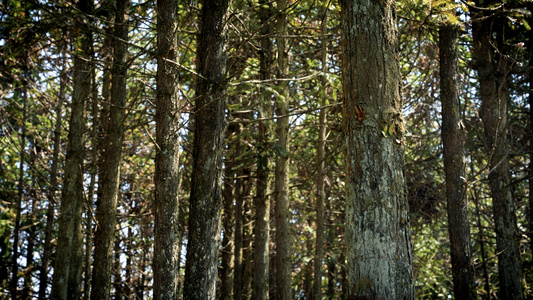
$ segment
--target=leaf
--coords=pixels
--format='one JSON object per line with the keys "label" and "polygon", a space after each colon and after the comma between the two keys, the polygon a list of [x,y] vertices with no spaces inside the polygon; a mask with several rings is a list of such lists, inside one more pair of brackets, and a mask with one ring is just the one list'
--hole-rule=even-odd
{"label": "leaf", "polygon": [[393,123],[389,126],[388,131],[389,135],[392,136],[395,132],[394,126],[394,122],[391,122]]}

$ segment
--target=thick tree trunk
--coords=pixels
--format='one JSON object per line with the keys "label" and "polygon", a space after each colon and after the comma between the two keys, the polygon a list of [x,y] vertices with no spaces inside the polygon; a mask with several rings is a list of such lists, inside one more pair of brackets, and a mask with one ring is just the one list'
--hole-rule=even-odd
{"label": "thick tree trunk", "polygon": [[[291,284],[291,257],[290,252],[291,244],[291,240],[289,224],[289,121],[288,113],[289,101],[289,87],[287,81],[280,81],[278,85],[280,90],[276,109],[276,113],[278,117],[276,125],[277,143],[278,152],[276,158],[274,195],[276,228],[275,232],[276,256],[275,262],[276,268],[276,300],[292,299]],[[276,44],[277,42],[277,50],[278,78],[285,78],[289,73],[287,35],[288,35],[287,12],[287,0],[277,0],[277,6],[278,14],[276,27],[277,31]]]}
{"label": "thick tree trunk", "polygon": [[216,286],[218,262],[218,250],[220,242],[220,218],[222,205],[221,190],[221,182],[225,123],[226,52],[226,24],[229,1],[204,0],[202,6],[200,19],[201,25],[201,30],[198,37],[197,56],[197,70],[200,75],[197,79],[194,140],[192,184],[190,199],[189,227],[184,288],[184,299],[214,299],[216,294]]}
{"label": "thick tree trunk", "polygon": [[399,94],[400,76],[397,54],[397,37],[394,1],[363,1],[341,0],[342,16],[341,20],[343,59],[342,63],[344,102],[344,122],[346,134],[346,165],[347,169],[346,188],[346,233],[349,291],[350,297],[357,299],[414,299],[414,288],[412,262],[412,251],[404,176],[403,133],[405,129],[402,117],[402,102]]}
{"label": "thick tree trunk", "polygon": [[470,226],[468,220],[468,213],[465,172],[466,163],[464,151],[465,135],[461,119],[461,112],[457,76],[457,36],[458,28],[452,24],[442,24],[439,29],[440,82],[440,96],[442,104],[442,138],[444,153],[444,166],[446,178],[446,193],[448,209],[448,224],[451,247],[452,270],[454,286],[454,294],[456,299],[477,299],[474,283],[474,274],[471,249],[470,232]]}
{"label": "thick tree trunk", "polygon": [[[252,299],[263,300],[269,299],[269,247],[270,217],[269,176],[270,171],[269,164],[269,156],[268,152],[269,136],[271,130],[269,121],[260,121],[257,126],[257,166],[256,194],[254,198],[255,216],[254,257]],[[262,37],[260,41],[261,49],[259,54],[260,66],[260,80],[266,80],[271,78],[273,62],[273,44],[269,35],[273,32],[272,17],[273,7],[267,0],[259,0],[259,18],[262,25],[261,32]],[[261,94],[260,102],[258,106],[258,119],[271,117],[271,94],[265,88]]]}
{"label": "thick tree trunk", "polygon": [[98,198],[95,216],[97,226],[94,239],[94,256],[91,291],[91,299],[108,299],[110,295],[113,260],[113,243],[115,235],[118,189],[119,189],[120,167],[122,152],[122,145],[124,137],[124,125],[126,98],[127,54],[129,0],[117,0],[114,28],[114,57],[112,69],[111,103],[102,159],[102,176],[99,181],[101,188],[101,193]]}
{"label": "thick tree trunk", "polygon": [[[524,294],[522,287],[521,261],[518,245],[519,238],[517,232],[515,210],[510,187],[507,137],[508,123],[508,104],[509,100],[508,85],[508,74],[510,70],[509,60],[505,54],[504,36],[505,26],[501,16],[489,16],[490,11],[474,11],[472,17],[474,21],[472,26],[474,47],[473,52],[479,79],[479,88],[481,103],[481,116],[483,121],[486,145],[489,156],[489,183],[491,190],[493,205],[493,211],[496,230],[496,240],[498,256],[498,271],[500,283],[500,299],[524,299]],[[491,40],[492,35],[496,37],[495,41]]]}
{"label": "thick tree trunk", "polygon": [[[62,188],[58,238],[51,297],[57,299],[79,299],[81,291],[82,247],[81,220],[83,199],[83,163],[85,148],[85,104],[91,90],[90,51],[92,40],[91,30],[88,24],[78,24],[79,31],[83,34],[76,38],[76,47],[78,55],[74,58],[73,87],[69,133]],[[83,14],[90,14],[93,9],[93,0],[79,0],[78,7]]]}
{"label": "thick tree trunk", "polygon": [[178,38],[177,34],[178,18],[178,0],[157,0],[157,39],[158,51],[157,60],[158,66],[156,80],[157,84],[156,105],[156,140],[157,146],[155,180],[155,220],[154,237],[155,241],[153,266],[154,272],[154,299],[176,299],[179,274],[179,244],[180,239],[179,228],[179,202],[178,198],[179,182],[179,136],[180,104],[178,86],[179,69],[175,63],[178,58]]}

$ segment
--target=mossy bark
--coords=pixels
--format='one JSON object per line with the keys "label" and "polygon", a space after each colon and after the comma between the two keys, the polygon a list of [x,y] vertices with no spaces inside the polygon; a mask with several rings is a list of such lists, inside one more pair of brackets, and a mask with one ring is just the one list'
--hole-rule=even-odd
{"label": "mossy bark", "polygon": [[227,13],[230,1],[205,0],[202,4],[200,19],[201,30],[198,37],[197,58],[197,72],[202,76],[197,79],[196,97],[194,142],[193,157],[192,188],[190,197],[189,228],[185,273],[184,294],[184,299],[215,299],[220,238],[220,220],[222,205],[221,189],[224,134],[226,123],[225,117],[226,55],[226,29]]}
{"label": "mossy bark", "polygon": [[179,185],[179,137],[180,121],[179,74],[179,69],[175,62],[178,60],[178,36],[177,32],[178,20],[178,0],[157,0],[157,52],[157,62],[158,66],[156,78],[157,87],[156,94],[156,139],[157,147],[154,182],[155,186],[155,200],[154,204],[155,216],[154,239],[154,257],[153,261],[154,277],[154,299],[177,299],[177,294],[179,271],[180,242],[179,223],[179,201],[178,197]]}
{"label": "mossy bark", "polygon": [[397,54],[397,36],[394,1],[351,1],[345,0],[341,2],[342,12],[342,39],[341,43],[343,54],[342,64],[344,99],[344,119],[346,138],[346,166],[347,170],[346,187],[346,234],[349,290],[349,296],[355,299],[414,299],[414,291],[412,261],[412,251],[404,174],[403,134],[404,126],[401,115],[402,103],[399,92],[400,76]]}

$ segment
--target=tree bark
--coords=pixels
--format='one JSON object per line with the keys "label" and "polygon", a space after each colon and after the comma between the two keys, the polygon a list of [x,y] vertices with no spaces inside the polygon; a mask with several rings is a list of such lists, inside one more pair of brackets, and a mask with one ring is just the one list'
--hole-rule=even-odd
{"label": "tree bark", "polygon": [[341,5],[342,12],[341,23],[342,37],[341,44],[343,56],[342,66],[344,99],[344,114],[343,119],[346,135],[346,165],[347,169],[346,188],[346,233],[349,291],[349,297],[356,299],[414,299],[414,288],[412,262],[412,250],[409,226],[409,213],[404,175],[403,139],[404,123],[401,116],[402,102],[399,92],[400,76],[397,54],[397,36],[394,1],[362,1],[342,0]]}
{"label": "tree bark", "polygon": [[197,79],[195,117],[194,145],[189,217],[189,230],[187,250],[184,290],[184,299],[214,299],[216,294],[216,287],[218,260],[218,250],[220,242],[220,218],[222,205],[221,190],[221,183],[225,122],[226,52],[226,25],[229,0],[218,1],[212,0],[205,0],[202,5],[200,18],[201,28],[198,38],[197,55],[197,72],[201,75]]}
{"label": "tree bark", "polygon": [[[269,121],[260,121],[257,126],[257,170],[256,193],[254,198],[255,216],[254,257],[252,299],[263,300],[269,299],[269,246],[270,218],[269,175],[270,171],[269,164],[269,155],[268,150],[271,127]],[[260,41],[261,49],[259,54],[260,66],[260,80],[266,80],[271,79],[273,60],[273,43],[269,36],[273,30],[272,18],[273,10],[272,5],[266,0],[259,0],[259,18],[262,25],[260,32],[262,37]],[[265,89],[262,89],[258,114],[258,119],[270,117],[272,94]]]}
{"label": "tree bark", "polygon": [[465,172],[466,163],[464,151],[465,135],[461,119],[461,109],[458,86],[457,60],[457,37],[458,27],[452,24],[446,23],[439,27],[440,84],[440,96],[442,104],[442,138],[444,153],[444,168],[446,179],[446,194],[448,209],[448,225],[451,247],[452,272],[454,285],[454,294],[456,299],[477,299],[474,283],[474,274],[472,258],[470,235],[470,227],[468,219],[468,211]]}
{"label": "tree bark", "polygon": [[322,298],[322,279],[324,259],[324,239],[325,233],[324,210],[325,195],[326,157],[325,153],[326,139],[326,111],[327,97],[326,86],[327,82],[325,77],[327,73],[327,39],[328,17],[327,6],[323,6],[321,11],[323,16],[321,29],[322,49],[322,67],[323,75],[321,83],[321,88],[322,108],[319,114],[319,130],[317,156],[318,167],[317,188],[316,215],[317,213],[316,248],[314,264],[314,282],[312,298],[316,300]]}
{"label": "tree bark", "polygon": [[[79,299],[81,294],[82,244],[81,224],[83,197],[83,163],[85,148],[85,103],[91,92],[90,50],[92,42],[92,34],[87,20],[80,20],[77,26],[82,34],[76,38],[76,53],[80,53],[74,57],[73,90],[67,150],[62,187],[61,204],[59,218],[59,229],[51,297],[57,299]],[[93,0],[80,0],[77,4],[80,11],[86,15],[91,13],[93,9]]]}
{"label": "tree bark", "polygon": [[[222,258],[220,274],[221,281],[220,294],[220,299],[225,300],[233,299],[232,294],[234,283],[234,221],[235,209],[233,204],[235,191],[235,181],[233,168],[234,164],[231,158],[226,157],[224,173],[224,184],[223,193],[224,209],[222,219],[223,240],[222,241]],[[233,135],[236,129],[236,125],[230,124],[226,133],[227,139]],[[231,149],[230,141],[228,143],[228,149]]]}
{"label": "tree bark", "polygon": [[[275,256],[276,274],[276,300],[292,299],[291,282],[291,257],[290,252],[291,244],[291,240],[289,224],[289,119],[288,115],[289,99],[289,87],[287,81],[280,81],[278,84],[280,90],[278,99],[276,99],[276,113],[278,117],[276,124],[277,144],[277,152],[275,171],[275,185],[274,189],[276,230],[275,231],[276,257]],[[287,0],[277,0],[277,6],[278,14],[276,24],[277,34],[276,38],[277,48],[277,56],[278,78],[284,78],[289,74],[287,35],[288,35],[287,12]]]}
{"label": "tree bark", "polygon": [[157,84],[156,105],[156,140],[157,146],[155,180],[155,220],[154,237],[155,241],[153,266],[154,270],[154,299],[176,299],[179,274],[180,236],[179,231],[179,202],[178,198],[179,184],[179,137],[180,103],[178,86],[179,70],[175,63],[178,58],[178,0],[157,0],[157,41],[158,51],[157,60],[158,66],[156,80]]}
{"label": "tree bark", "polygon": [[101,188],[101,193],[98,198],[95,216],[97,225],[94,238],[94,256],[91,291],[91,299],[106,299],[110,297],[113,260],[113,248],[115,235],[118,189],[119,191],[120,165],[122,158],[122,145],[124,137],[124,126],[126,99],[127,53],[129,0],[117,0],[116,5],[116,10],[114,28],[114,44],[112,72],[111,102],[102,158],[102,176],[99,181]]}
{"label": "tree bark", "polygon": [[[501,15],[490,15],[491,11],[480,10],[480,11],[473,10],[472,14],[473,50],[474,59],[479,79],[479,93],[481,101],[481,117],[483,121],[486,147],[489,155],[489,183],[491,190],[493,205],[493,212],[496,230],[496,250],[498,254],[498,271],[500,283],[500,299],[524,299],[524,294],[521,283],[522,278],[520,253],[518,245],[519,239],[517,228],[514,204],[509,183],[509,164],[507,142],[509,93],[508,88],[508,76],[511,66],[506,54],[504,35],[506,22]],[[495,40],[490,39],[495,35]],[[485,5],[491,5],[491,1]]]}
{"label": "tree bark", "polygon": [[61,44],[61,62],[60,87],[58,98],[58,102],[56,106],[56,122],[54,128],[52,163],[50,171],[50,183],[47,195],[48,205],[46,215],[46,223],[45,236],[43,248],[43,254],[40,274],[39,277],[39,299],[44,299],[46,296],[46,292],[48,285],[48,269],[50,262],[52,246],[51,242],[53,232],[54,212],[56,201],[56,192],[58,188],[58,181],[57,179],[59,163],[59,156],[61,144],[62,110],[66,95],[67,81],[67,71],[66,42]]}

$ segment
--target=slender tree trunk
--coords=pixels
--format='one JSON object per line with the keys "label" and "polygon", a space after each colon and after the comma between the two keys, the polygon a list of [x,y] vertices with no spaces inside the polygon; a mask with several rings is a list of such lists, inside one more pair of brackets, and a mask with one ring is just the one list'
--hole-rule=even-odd
{"label": "slender tree trunk", "polygon": [[[276,127],[278,153],[276,158],[274,195],[275,203],[276,235],[275,233],[276,255],[276,300],[292,299],[291,282],[291,257],[290,252],[291,244],[291,240],[289,224],[289,121],[288,113],[289,101],[289,87],[287,81],[280,81],[278,84],[280,91],[278,99],[276,100],[277,106],[276,111],[278,117]],[[277,6],[278,14],[276,27],[277,31],[276,44],[277,42],[277,50],[278,78],[285,78],[289,72],[287,34],[288,36],[287,11],[287,0],[277,0]]]}
{"label": "slender tree trunk", "polygon": [[[316,247],[314,266],[314,274],[313,299],[317,300],[322,298],[322,279],[324,259],[324,237],[325,233],[324,214],[325,190],[325,186],[326,166],[325,162],[326,158],[325,152],[326,138],[326,109],[325,107],[320,110],[319,119],[319,130],[317,156],[318,166],[317,189],[317,193],[316,212],[317,216]],[[321,29],[322,49],[322,67],[323,75],[321,83],[321,90],[322,106],[326,106],[327,100],[326,83],[327,85],[326,75],[328,70],[327,65],[327,37],[328,19],[327,6],[322,6],[322,13],[323,16]]]}
{"label": "slender tree trunk", "polygon": [[[81,221],[83,198],[83,163],[85,148],[85,104],[91,92],[90,50],[92,42],[92,36],[89,24],[81,23],[77,25],[82,35],[77,37],[76,48],[78,54],[74,59],[73,84],[73,90],[66,160],[64,170],[64,178],[62,186],[61,205],[59,217],[59,229],[51,297],[57,299],[79,299],[81,295],[82,246]],[[80,0],[77,4],[80,11],[85,14],[90,14],[93,9],[93,0]]]}
{"label": "slender tree trunk", "polygon": [[[252,189],[255,183],[251,176],[251,170],[245,162],[240,178],[241,177],[242,192],[241,196],[243,199],[243,211],[244,215],[243,220],[244,221],[243,228],[243,260],[242,265],[243,269],[242,292],[242,300],[250,300],[252,295],[252,280],[253,272],[252,274],[253,247],[252,242],[253,231],[252,222],[253,218],[252,213],[252,197],[251,195]],[[243,159],[248,159],[247,157]]]}
{"label": "slender tree trunk", "polygon": [[[242,300],[243,266],[243,247],[244,231],[243,227],[244,221],[244,200],[242,196],[242,180],[237,179],[236,184],[236,191],[234,200],[235,204],[235,228],[234,241],[235,245],[234,258],[234,279],[233,300]],[[238,157],[241,153],[236,152]],[[239,146],[235,147],[239,149]]]}
{"label": "slender tree trunk", "polygon": [[153,266],[154,270],[154,299],[177,299],[177,293],[179,262],[179,241],[180,237],[179,230],[179,201],[178,197],[179,185],[179,144],[180,104],[178,86],[179,69],[175,63],[178,58],[178,38],[177,34],[178,18],[178,0],[157,0],[157,33],[158,55],[157,59],[158,67],[156,80],[157,84],[156,113],[156,138],[157,146],[155,180],[155,237]]}
{"label": "slender tree trunk", "polygon": [[[99,111],[98,84],[96,81],[96,69],[93,63],[91,77],[92,91],[92,99],[91,112],[92,116],[91,141],[92,146],[91,153],[90,181],[88,189],[88,196],[86,199],[86,207],[87,207],[85,223],[85,253],[84,257],[85,261],[84,266],[84,274],[83,299],[86,300],[90,299],[91,291],[92,271],[93,235],[93,227],[94,212],[93,214],[94,199],[96,192],[96,183],[98,171],[100,144],[98,137],[98,132],[100,128]],[[94,45],[90,51],[94,52]]]}
{"label": "slender tree trunk", "polygon": [[126,100],[127,54],[129,0],[117,0],[116,5],[116,10],[114,28],[114,57],[112,69],[111,103],[102,159],[102,177],[100,181],[101,193],[98,198],[95,216],[97,226],[94,239],[94,257],[91,293],[91,299],[106,299],[110,297],[113,260],[113,242],[115,237],[116,225],[117,201],[120,177],[120,165],[122,158],[122,145],[124,137],[124,125]]}
{"label": "slender tree trunk", "polygon": [[477,299],[474,283],[474,274],[471,249],[470,232],[470,226],[468,220],[468,212],[465,173],[466,162],[464,152],[465,136],[461,118],[461,113],[457,76],[457,34],[458,28],[452,24],[442,24],[439,29],[440,82],[440,94],[442,105],[442,137],[444,153],[444,166],[446,178],[446,193],[448,209],[448,224],[451,247],[452,270],[454,286],[454,294],[456,299]]}
{"label": "slender tree trunk", "polygon": [[[235,182],[233,168],[234,166],[232,158],[226,157],[224,173],[224,186],[223,193],[224,209],[222,218],[223,236],[221,251],[222,251],[222,258],[220,274],[221,281],[220,294],[220,299],[224,300],[228,300],[232,299],[233,283],[234,283],[233,276],[234,263],[233,258],[234,250],[234,204],[233,206],[234,198]],[[228,141],[233,134],[236,128],[236,124],[230,124],[226,133]],[[228,143],[228,149],[232,148],[229,141]]]}
{"label": "slender tree trunk", "polygon": [[478,227],[478,242],[480,246],[480,253],[482,265],[482,276],[484,281],[484,285],[486,296],[485,300],[490,300],[491,298],[490,280],[488,268],[487,264],[487,260],[485,246],[485,236],[484,229],[482,225],[481,216],[482,212],[481,212],[477,193],[476,189],[472,189],[473,191],[473,199],[475,207],[476,215],[476,219]]}
{"label": "slender tree trunk", "polygon": [[186,261],[184,292],[184,299],[214,299],[216,294],[216,285],[218,262],[218,250],[220,242],[220,218],[222,205],[221,190],[221,183],[225,122],[225,105],[226,59],[225,55],[227,10],[229,6],[229,0],[205,0],[202,5],[200,18],[201,28],[198,38],[197,55],[197,70],[200,75],[197,79],[195,118],[195,125],[192,175],[189,217],[189,230]]}
{"label": "slender tree trunk", "polygon": [[404,175],[403,134],[405,129],[402,117],[402,102],[399,94],[400,76],[397,54],[397,36],[394,1],[364,1],[342,0],[341,4],[342,14],[341,22],[342,38],[341,42],[343,57],[342,65],[344,100],[344,114],[343,118],[346,135],[346,165],[347,169],[346,188],[346,233],[349,291],[349,297],[356,299],[414,299],[414,287],[412,263],[412,250],[409,226],[409,213]]}
{"label": "slender tree trunk", "polygon": [[[529,191],[528,204],[529,208],[528,213],[528,225],[530,249],[533,251],[533,40],[530,33],[530,37],[526,43],[526,48],[528,49],[529,59],[528,65],[529,69],[528,75],[529,95],[528,94],[529,111],[529,161],[528,170],[529,181],[528,179],[529,187]],[[533,2],[527,2],[527,7],[530,13],[528,20],[529,25],[533,23]],[[533,264],[533,261],[529,263]],[[525,265],[524,268],[528,268]],[[528,283],[529,285],[532,283]]]}
{"label": "slender tree trunk", "polygon": [[[254,255],[252,299],[263,300],[269,299],[269,241],[270,223],[269,173],[270,173],[268,147],[271,128],[269,121],[262,121],[258,123],[257,141],[256,144],[258,149],[256,158],[257,160],[257,169],[256,194],[254,198],[255,216]],[[273,9],[271,4],[266,0],[259,0],[259,18],[262,25],[261,32],[262,37],[260,41],[261,49],[259,54],[260,66],[260,79],[264,80],[271,79],[273,60],[273,43],[269,36],[273,30],[272,19]],[[272,96],[266,89],[262,89],[257,118],[266,118],[270,117],[271,100]]]}
{"label": "slender tree trunk", "polygon": [[[519,237],[517,233],[516,220],[514,204],[510,188],[507,134],[508,126],[508,104],[509,100],[508,85],[508,74],[511,68],[504,44],[505,20],[502,20],[503,16],[491,16],[486,14],[490,11],[474,11],[472,17],[474,21],[472,25],[474,47],[473,52],[480,84],[481,116],[483,121],[486,145],[489,156],[489,183],[491,190],[493,205],[493,211],[496,230],[496,240],[498,256],[498,271],[500,283],[500,299],[524,299],[524,294],[522,288],[521,259],[518,245]],[[493,36],[497,37],[495,41],[491,40]],[[497,46],[497,52],[493,47]],[[489,5],[493,2],[485,4]]]}
{"label": "slender tree trunk", "polygon": [[22,204],[24,197],[24,167],[26,140],[26,124],[28,94],[27,83],[24,81],[22,89],[22,98],[23,102],[22,109],[22,120],[20,142],[19,173],[17,189],[18,189],[18,195],[16,203],[16,212],[13,231],[13,243],[12,266],[12,279],[10,283],[11,295],[13,299],[19,298],[18,291],[18,266],[19,250],[20,228]]}
{"label": "slender tree trunk", "polygon": [[45,236],[43,248],[43,253],[41,269],[39,277],[39,299],[45,299],[48,285],[48,269],[50,262],[52,246],[51,243],[53,231],[54,215],[56,192],[58,188],[58,182],[57,178],[58,174],[59,158],[61,143],[62,113],[63,104],[66,96],[67,76],[66,41],[61,46],[61,66],[59,94],[57,99],[58,101],[55,109],[56,111],[56,122],[54,126],[53,151],[52,158],[52,163],[50,171],[50,181],[48,193],[47,192],[48,206],[46,216],[46,221]]}

